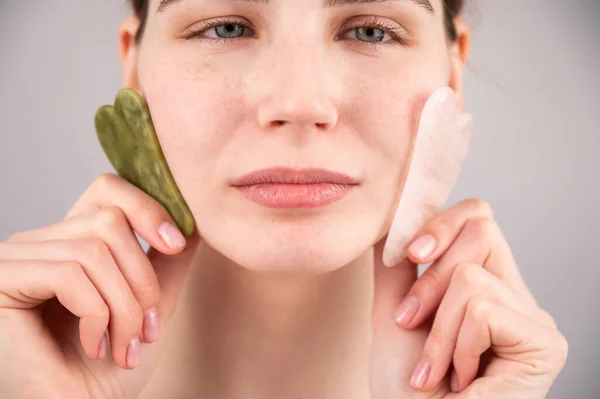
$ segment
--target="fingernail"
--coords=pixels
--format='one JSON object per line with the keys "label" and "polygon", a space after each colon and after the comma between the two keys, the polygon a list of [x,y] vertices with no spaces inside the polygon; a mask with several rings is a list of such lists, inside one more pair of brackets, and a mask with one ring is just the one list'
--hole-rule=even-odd
{"label": "fingernail", "polygon": [[456,393],[459,392],[459,385],[458,376],[456,370],[454,370],[451,377],[450,387],[452,391]]}
{"label": "fingernail", "polygon": [[437,241],[434,236],[430,235],[426,235],[421,237],[412,243],[409,248],[409,252],[414,256],[420,259],[424,259],[430,256],[434,251],[437,245]]}
{"label": "fingernail", "polygon": [[102,340],[100,342],[98,350],[98,357],[101,359],[105,358],[107,353],[107,349],[108,341],[107,333],[106,332],[103,336]]}
{"label": "fingernail", "polygon": [[402,326],[408,325],[418,310],[420,305],[420,300],[415,294],[411,294],[404,299],[399,306],[396,312],[396,323]]}
{"label": "fingernail", "polygon": [[428,359],[424,358],[419,363],[416,367],[411,378],[411,386],[418,389],[423,387],[426,383],[431,369],[431,364]]}
{"label": "fingernail", "polygon": [[132,338],[128,346],[126,357],[127,368],[133,369],[139,366],[141,359],[141,346],[139,338],[137,336]]}
{"label": "fingernail", "polygon": [[153,308],[144,313],[143,330],[144,340],[149,343],[157,341],[159,337],[160,333],[160,326],[157,309]]}
{"label": "fingernail", "polygon": [[168,246],[172,249],[178,249],[185,245],[185,239],[177,227],[170,222],[163,222],[160,226],[158,232],[164,242]]}

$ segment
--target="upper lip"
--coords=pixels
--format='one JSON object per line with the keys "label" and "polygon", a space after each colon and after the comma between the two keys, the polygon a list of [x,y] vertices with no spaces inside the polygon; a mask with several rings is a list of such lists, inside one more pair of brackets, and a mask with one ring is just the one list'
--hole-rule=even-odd
{"label": "upper lip", "polygon": [[353,185],[360,184],[358,180],[349,176],[345,175],[341,173],[318,168],[300,169],[294,169],[282,167],[271,168],[254,171],[235,179],[231,183],[232,186],[246,186],[260,184],[316,184],[323,183],[336,184]]}

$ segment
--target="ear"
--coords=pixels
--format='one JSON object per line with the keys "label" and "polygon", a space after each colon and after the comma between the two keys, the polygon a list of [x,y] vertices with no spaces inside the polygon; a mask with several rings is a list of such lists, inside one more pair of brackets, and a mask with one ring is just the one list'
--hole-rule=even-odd
{"label": "ear", "polygon": [[138,60],[139,46],[135,39],[136,33],[140,24],[140,19],[136,16],[129,16],[124,19],[119,28],[119,47],[122,70],[122,83],[123,87],[129,87],[140,91],[138,75]]}
{"label": "ear", "polygon": [[458,112],[463,113],[464,98],[463,93],[463,78],[464,68],[469,54],[471,38],[471,29],[469,25],[462,16],[454,19],[457,32],[457,40],[451,45],[449,54],[450,60],[450,80],[448,86],[453,89],[456,95],[458,106]]}

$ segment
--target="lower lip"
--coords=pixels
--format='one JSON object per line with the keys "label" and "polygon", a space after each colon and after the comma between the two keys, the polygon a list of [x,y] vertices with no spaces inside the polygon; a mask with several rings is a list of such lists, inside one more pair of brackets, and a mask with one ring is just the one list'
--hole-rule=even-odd
{"label": "lower lip", "polygon": [[355,185],[326,183],[312,184],[282,184],[274,183],[272,184],[260,184],[236,187],[246,198],[258,204],[272,208],[315,208],[324,206],[340,200],[348,194]]}

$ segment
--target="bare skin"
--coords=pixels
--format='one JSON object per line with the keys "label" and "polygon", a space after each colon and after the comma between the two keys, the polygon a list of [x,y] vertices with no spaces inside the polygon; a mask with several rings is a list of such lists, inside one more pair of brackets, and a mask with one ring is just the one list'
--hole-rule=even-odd
{"label": "bare skin", "polygon": [[[93,182],[60,223],[16,234],[0,246],[0,332],[11,340],[0,340],[0,354],[7,365],[0,374],[0,398],[224,398],[472,398],[543,398],[564,364],[568,346],[551,317],[537,306],[485,201],[467,200],[433,217],[415,237],[408,259],[392,269],[382,265],[382,247],[401,193],[401,179],[422,105],[436,87],[449,86],[457,95],[457,112],[462,110],[462,70],[467,56],[470,32],[463,20],[457,20],[460,40],[450,45],[445,39],[440,0],[433,1],[434,14],[410,2],[383,3],[324,10],[319,0],[272,0],[269,5],[189,0],[156,12],[158,1],[152,1],[145,37],[139,46],[132,41],[140,21],[130,16],[121,25],[120,40],[124,86],[134,87],[146,96],[165,156],[199,229],[187,242],[176,231],[168,214],[158,203],[116,175],[103,175]],[[308,211],[264,209],[241,196],[228,182],[254,169],[280,165],[336,169],[357,178],[361,183],[351,196],[325,209]],[[350,22],[363,17],[373,15],[404,31],[405,44],[373,49],[350,35],[342,42],[327,39],[352,29]],[[185,37],[201,21],[236,16],[234,24],[252,25],[254,34],[219,45]],[[399,306],[409,293],[418,296],[421,305],[407,313]],[[433,234],[437,244],[427,255],[417,238]],[[135,231],[153,247],[146,254],[134,238]],[[476,374],[481,355],[489,348],[484,374]],[[417,279],[417,264],[433,262],[427,273]],[[107,330],[109,343],[101,343]]]}

